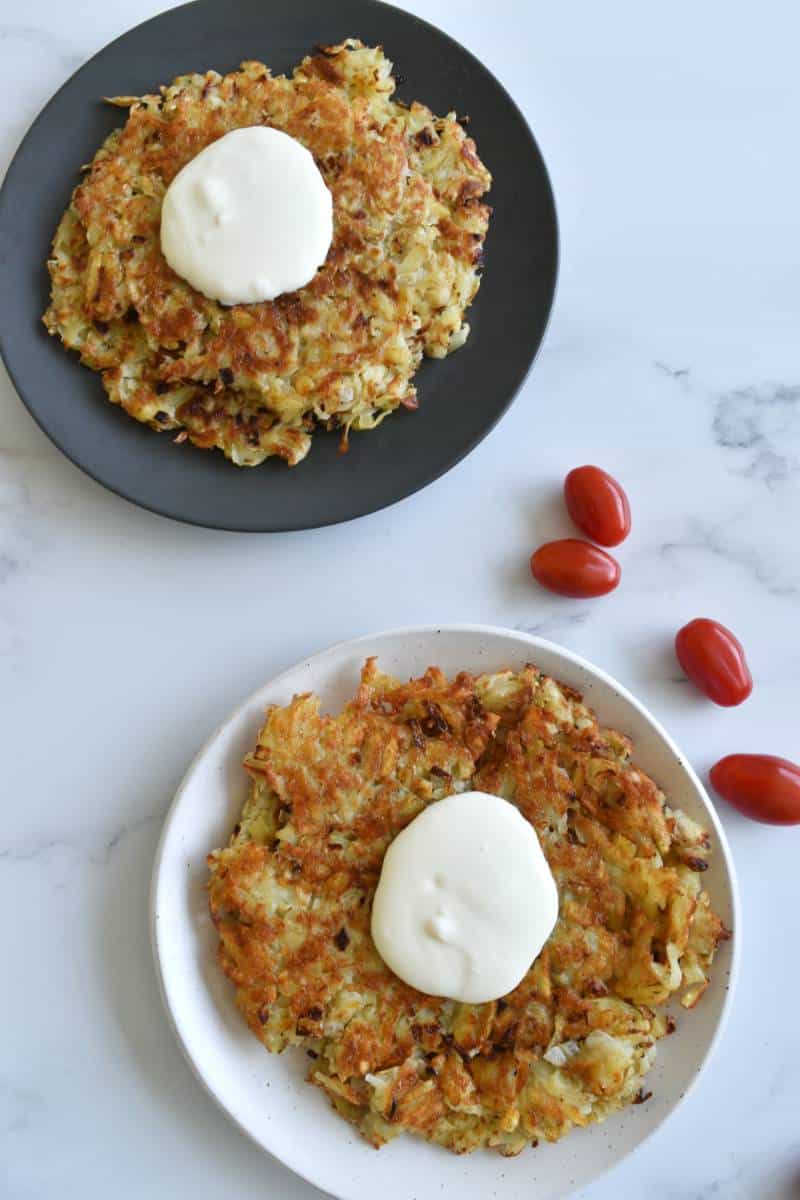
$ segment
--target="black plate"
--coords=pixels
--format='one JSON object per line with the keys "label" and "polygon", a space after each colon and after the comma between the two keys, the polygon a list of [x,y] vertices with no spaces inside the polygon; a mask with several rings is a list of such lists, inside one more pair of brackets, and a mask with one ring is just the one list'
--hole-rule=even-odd
{"label": "black plate", "polygon": [[[197,0],[141,24],[100,51],[59,90],[32,126],[14,158],[0,194],[0,350],[21,398],[46,434],[79,467],[121,496],[163,515],[206,526],[243,531],[274,531],[310,528],[352,519],[404,498],[449,470],[487,434],[519,390],[543,336],[552,303],[557,267],[557,226],[551,187],[538,147],[521,113],[502,86],[474,56],[438,29],[399,9],[369,0]],[[224,73],[248,58],[261,58],[277,73],[289,70],[318,43],[335,43],[350,35],[381,45],[404,78],[397,97],[421,100],[439,114],[452,109],[471,118],[470,131],[495,180],[488,199],[495,210],[487,241],[484,278],[469,318],[473,330],[464,348],[442,361],[425,361],[417,376],[420,410],[392,414],[377,430],[353,435],[347,455],[338,454],[336,434],[316,434],[308,458],[293,470],[273,459],[256,468],[236,468],[218,452],[204,452],[143,427],[106,401],[100,381],[40,325],[50,286],[45,265],[50,240],[78,177],[78,172],[124,115],[100,101],[104,95],[145,93],[183,73],[213,68]]]}

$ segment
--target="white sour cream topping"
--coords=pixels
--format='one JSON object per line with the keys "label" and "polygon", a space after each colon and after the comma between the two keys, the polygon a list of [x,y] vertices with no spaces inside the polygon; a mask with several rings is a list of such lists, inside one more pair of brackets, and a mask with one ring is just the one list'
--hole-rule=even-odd
{"label": "white sour cream topping", "polygon": [[203,295],[229,305],[270,300],[308,284],[326,257],[333,235],[333,199],[309,151],[296,140],[277,129],[255,126],[231,131],[204,149],[175,176],[164,197],[161,222],[161,248],[169,265]]}
{"label": "white sour cream topping", "polygon": [[427,807],[396,837],[387,850],[373,903],[371,932],[382,960],[405,982],[427,994],[478,1004],[504,996],[519,984],[552,931],[558,916],[558,891],[536,833],[514,805],[497,796],[475,791],[450,796]]}

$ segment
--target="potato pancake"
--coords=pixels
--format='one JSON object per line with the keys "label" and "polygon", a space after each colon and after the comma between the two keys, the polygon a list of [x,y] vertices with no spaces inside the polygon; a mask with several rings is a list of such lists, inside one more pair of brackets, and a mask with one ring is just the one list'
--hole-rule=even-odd
{"label": "potato pancake", "polygon": [[[219,935],[219,963],[236,987],[236,1001],[251,1029],[270,1052],[301,1045],[311,1055],[310,1078],[375,1147],[408,1130],[460,1154],[485,1145],[509,1156],[542,1139],[554,1142],[575,1126],[587,1125],[638,1099],[659,1039],[675,1025],[659,1008],[678,992],[686,1009],[701,998],[717,943],[728,935],[701,885],[710,847],[707,833],[678,809],[671,809],[656,784],[631,762],[631,745],[620,733],[602,728],[576,692],[532,667],[449,680],[435,667],[405,685],[384,675],[368,660],[357,694],[337,717],[322,715],[314,695],[297,696],[287,707],[271,707],[246,765],[252,789],[228,847],[210,854],[210,910]],[[514,804],[535,829],[558,886],[560,914],[554,931],[518,988],[501,999],[477,1006],[424,995],[401,981],[381,962],[370,935],[371,904],[387,846],[426,805],[470,788],[497,794]]]}
{"label": "potato pancake", "polygon": [[[131,110],[125,126],[110,135],[88,168],[56,232],[49,264],[53,290],[44,325],[101,377],[109,399],[139,421],[205,448],[218,447],[235,464],[252,466],[275,454],[293,466],[307,455],[315,428],[339,429],[345,443],[350,430],[371,430],[399,406],[417,408],[413,377],[424,355],[441,358],[464,343],[469,331],[463,315],[476,293],[490,211],[481,201],[492,180],[454,113],[437,118],[422,104],[405,105],[391,99],[396,85],[383,51],[352,39],[305,58],[290,77],[273,77],[265,64],[253,61],[224,76],[211,72],[181,76],[158,94],[114,99]],[[265,125],[289,133],[311,152],[334,199],[334,237],[325,263],[307,286],[268,302],[225,306],[198,293],[169,267],[159,245],[162,201],[171,180],[199,152],[232,129]]]}

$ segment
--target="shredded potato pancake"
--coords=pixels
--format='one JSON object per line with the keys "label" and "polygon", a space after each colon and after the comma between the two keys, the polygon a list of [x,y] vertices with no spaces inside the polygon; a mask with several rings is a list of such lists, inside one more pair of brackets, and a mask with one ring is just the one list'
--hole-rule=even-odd
{"label": "shredded potato pancake", "polygon": [[[631,744],[619,733],[602,728],[576,692],[532,667],[476,677],[463,672],[450,682],[436,667],[404,685],[382,674],[369,659],[356,695],[337,717],[322,715],[314,695],[299,695],[286,707],[270,707],[256,746],[244,762],[253,786],[229,845],[210,854],[210,908],[219,936],[219,963],[236,987],[236,1001],[253,1032],[270,1052],[301,1045],[310,1054],[310,1081],[325,1091],[338,1111],[375,1146],[409,1131],[458,1153],[485,1146],[510,1156],[541,1139],[552,1141],[638,1100],[659,1039],[676,1025],[661,1009],[674,995],[690,1010],[704,993],[715,948],[728,935],[701,884],[709,853],[709,835],[666,799],[655,783],[631,762]],[[371,903],[385,851],[396,834],[430,803],[472,788],[506,797],[534,827],[558,886],[560,911],[554,931],[520,985],[504,998],[478,1006],[427,996],[404,984],[381,962],[370,936]]]}
{"label": "shredded potato pancake", "polygon": [[[391,99],[396,85],[383,52],[351,39],[304,59],[291,77],[273,77],[266,65],[252,60],[224,77],[214,72],[181,76],[158,94],[113,99],[131,109],[125,126],[110,135],[89,166],[57,230],[49,263],[53,292],[44,325],[101,377],[109,399],[137,420],[205,448],[217,447],[237,465],[255,466],[274,454],[293,466],[307,455],[315,428],[368,431],[401,405],[417,408],[413,377],[424,354],[440,359],[464,343],[470,330],[463,317],[479,286],[479,270],[490,211],[481,201],[492,180],[454,113],[438,118],[419,102],[407,106]],[[272,301],[227,307],[198,293],[169,267],[159,247],[162,200],[173,177],[201,150],[231,130],[254,125],[272,126],[294,137],[311,151],[334,200],[334,238],[325,263],[307,286]]]}

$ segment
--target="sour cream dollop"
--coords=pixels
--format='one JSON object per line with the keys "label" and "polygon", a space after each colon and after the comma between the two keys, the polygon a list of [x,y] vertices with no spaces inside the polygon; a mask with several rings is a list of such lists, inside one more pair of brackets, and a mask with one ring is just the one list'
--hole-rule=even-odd
{"label": "sour cream dollop", "polygon": [[270,300],[308,284],[327,255],[333,236],[333,200],[312,155],[301,143],[278,129],[255,126],[230,131],[200,152],[172,179],[163,201],[161,223],[161,248],[169,265],[203,295],[229,305]]}
{"label": "sour cream dollop", "polygon": [[521,981],[551,933],[558,916],[558,890],[534,829],[514,805],[495,795],[474,791],[452,795],[427,807],[395,838],[386,852],[372,910],[371,933],[378,952],[392,971],[408,984],[427,994],[480,1004],[498,998],[513,990]]}

